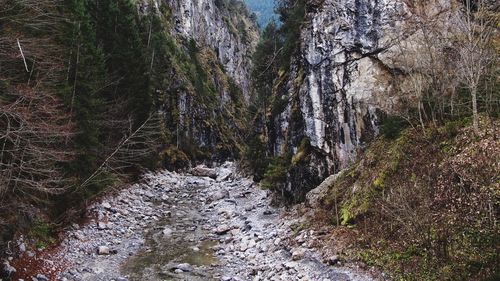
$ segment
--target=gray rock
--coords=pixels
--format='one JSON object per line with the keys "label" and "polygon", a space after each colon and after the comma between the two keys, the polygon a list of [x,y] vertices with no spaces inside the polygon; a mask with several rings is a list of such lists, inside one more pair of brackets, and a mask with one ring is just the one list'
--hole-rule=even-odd
{"label": "gray rock", "polygon": [[218,235],[223,235],[229,232],[232,228],[229,226],[225,224],[221,224],[223,225],[218,226],[215,230],[214,232]]}
{"label": "gray rock", "polygon": [[211,200],[214,201],[222,200],[222,199],[230,197],[229,196],[229,192],[227,190],[223,189],[217,191],[211,196]]}
{"label": "gray rock", "polygon": [[21,243],[19,246],[19,251],[22,252],[22,253],[26,251],[26,247],[25,243]]}
{"label": "gray rock", "polygon": [[326,179],[317,187],[307,193],[306,198],[306,205],[312,208],[319,208],[321,199],[325,196],[330,187],[332,187],[336,180],[341,176],[343,172],[340,172],[340,173],[333,175],[330,176]]}
{"label": "gray rock", "polygon": [[220,168],[217,175],[217,181],[221,182],[223,181],[227,181],[232,175],[232,170],[227,168]]}
{"label": "gray rock", "polygon": [[36,277],[37,280],[40,281],[49,281],[49,280],[45,275],[41,274],[37,274]]}
{"label": "gray rock", "polygon": [[18,271],[12,266],[10,264],[8,261],[4,261],[6,262],[3,262],[2,271],[0,275],[1,276],[6,276],[7,278],[11,276]]}
{"label": "gray rock", "polygon": [[250,248],[254,248],[256,245],[256,241],[252,239],[250,241],[249,239],[248,245],[249,250]]}
{"label": "gray rock", "polygon": [[303,259],[305,255],[305,249],[301,248],[297,248],[299,249],[295,249],[292,253],[292,260],[296,261],[299,260]]}
{"label": "gray rock", "polygon": [[334,265],[338,263],[339,263],[340,260],[338,256],[337,255],[333,255],[331,256],[326,258],[326,263],[330,265]]}
{"label": "gray rock", "polygon": [[287,262],[283,264],[286,269],[293,269],[297,267],[298,265],[299,264],[295,261],[290,261],[288,262]]}
{"label": "gray rock", "polygon": [[162,232],[164,237],[169,237],[173,234],[173,230],[170,228],[166,227]]}
{"label": "gray rock", "polygon": [[214,169],[209,168],[203,165],[200,165],[196,167],[192,169],[191,169],[190,173],[195,176],[202,177],[208,177],[214,179],[218,178],[217,177],[217,171]]}
{"label": "gray rock", "polygon": [[108,227],[107,223],[103,222],[98,222],[97,226],[99,230],[104,230],[108,228]]}
{"label": "gray rock", "polygon": [[106,246],[99,246],[98,249],[98,254],[101,255],[109,255],[111,252],[110,248]]}
{"label": "gray rock", "polygon": [[100,205],[105,209],[111,209],[112,207],[109,202],[104,202]]}
{"label": "gray rock", "polygon": [[182,272],[189,272],[193,271],[193,266],[188,263],[182,263],[177,265],[173,268],[175,269],[182,270]]}
{"label": "gray rock", "polygon": [[78,231],[79,232],[75,232],[74,237],[77,239],[81,241],[85,240],[86,238],[84,234]]}

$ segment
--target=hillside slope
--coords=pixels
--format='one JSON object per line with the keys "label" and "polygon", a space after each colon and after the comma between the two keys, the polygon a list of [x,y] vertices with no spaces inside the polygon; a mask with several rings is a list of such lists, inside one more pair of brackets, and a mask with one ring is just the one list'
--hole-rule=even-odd
{"label": "hillside slope", "polygon": [[328,242],[330,250],[334,250],[347,259],[361,260],[368,264],[382,267],[396,279],[413,280],[494,280],[498,278],[500,231],[498,220],[500,213],[499,158],[500,160],[499,120],[482,119],[483,130],[476,137],[469,119],[462,122],[451,122],[442,127],[429,129],[424,132],[418,129],[406,129],[393,138],[381,136],[369,145],[352,167],[328,179],[319,187],[308,194],[308,205],[315,208],[316,219],[336,225]]}

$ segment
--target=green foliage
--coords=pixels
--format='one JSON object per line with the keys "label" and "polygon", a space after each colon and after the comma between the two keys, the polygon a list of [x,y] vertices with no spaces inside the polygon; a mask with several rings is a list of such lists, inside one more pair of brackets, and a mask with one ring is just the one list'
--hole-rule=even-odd
{"label": "green foliage", "polygon": [[282,25],[279,30],[283,44],[283,50],[279,59],[282,69],[286,71],[289,69],[292,57],[299,47],[301,27],[305,18],[307,0],[278,0],[276,6],[276,10],[282,23]]}
{"label": "green foliage", "polygon": [[[45,103],[33,104],[27,99],[26,116],[37,114],[40,106],[45,111],[31,133],[38,130],[50,136],[49,140],[32,138],[36,143],[48,144],[34,162],[26,155],[20,155],[21,161],[51,164],[33,171],[29,181],[36,182],[36,188],[24,188],[8,189],[6,202],[12,200],[12,204],[0,206],[2,213],[13,205],[22,206],[30,205],[47,211],[48,220],[62,217],[66,214],[77,214],[83,202],[100,194],[110,186],[124,180],[129,180],[147,168],[155,168],[160,160],[166,167],[183,168],[192,160],[205,160],[222,151],[225,157],[237,156],[242,142],[241,137],[247,115],[241,90],[224,72],[213,51],[203,47],[197,47],[194,41],[185,42],[170,35],[174,22],[167,4],[161,3],[159,12],[138,13],[136,0],[66,0],[56,5],[48,1],[9,1],[0,10],[0,35],[7,41],[14,42],[20,37],[22,45],[27,47],[26,60],[32,73],[27,73],[18,57],[17,48],[8,48],[0,53],[3,75],[0,79],[0,91],[2,108],[20,96],[17,92],[37,97]],[[243,39],[251,40],[247,18],[239,16],[249,14],[241,1],[222,0],[229,23]],[[163,120],[152,122],[132,141],[123,146],[123,141],[161,109]],[[38,224],[32,232],[42,244],[49,242],[45,237],[53,230]],[[48,195],[43,191],[32,190],[46,188],[46,183],[58,188],[63,187],[69,192]],[[181,115],[179,108],[179,97],[184,97],[188,110]],[[222,95],[229,95],[231,102],[221,106]],[[20,209],[13,208],[8,214],[2,214],[0,221]],[[23,215],[19,212],[9,218],[9,222]],[[0,223],[0,236],[8,232]],[[55,124],[45,122],[47,115]],[[165,149],[158,155],[160,144]],[[4,194],[5,187],[1,185],[0,193]],[[207,138],[199,141],[200,135]],[[11,161],[6,156],[2,161]],[[32,169],[23,165],[23,170]]]}
{"label": "green foliage", "polygon": [[248,163],[253,176],[255,181],[260,181],[263,179],[269,164],[269,160],[267,154],[267,147],[265,143],[260,136],[256,135],[247,140],[245,151],[244,149],[243,159]]}
{"label": "green foliage", "polygon": [[402,131],[408,127],[410,125],[407,121],[402,118],[398,116],[388,116],[384,118],[383,119],[380,125],[380,133],[384,136],[389,139],[394,139],[398,138]]}
{"label": "green foliage", "polygon": [[[288,69],[293,55],[297,49],[300,36],[300,28],[305,16],[306,6],[306,1],[302,0],[282,0],[277,2],[277,6],[276,11],[283,24],[279,26],[274,22],[269,23],[262,32],[260,41],[253,56],[253,66],[252,73],[253,83],[256,94],[254,102],[255,106],[254,117],[256,128],[267,125],[266,118],[274,118],[285,110],[290,103],[286,91],[281,92],[277,90],[281,81],[287,79],[285,74]],[[293,156],[279,156],[272,161],[264,177],[263,186],[270,187],[274,185],[278,191],[286,181],[286,173],[291,166],[296,166],[302,163],[303,159],[307,158],[308,151],[302,150],[297,154]],[[263,168],[255,169],[264,162],[254,159],[248,159],[249,164],[254,170],[258,170],[258,177],[260,179]],[[294,110],[292,115],[297,116],[297,111]],[[255,151],[255,148],[251,148],[250,151]],[[259,135],[261,132],[255,132]]]}
{"label": "green foliage", "polygon": [[149,86],[149,79],[147,73],[148,63],[148,58],[145,58],[143,50],[146,49],[140,35],[140,21],[134,1],[128,0],[114,1],[112,0],[97,1],[95,6],[91,6],[91,12],[97,14],[97,19],[95,23],[97,40],[102,47],[106,57],[106,68],[111,75],[113,80],[118,81],[107,95],[112,99],[119,99],[127,101],[127,112],[132,113],[135,118],[135,126],[138,126],[144,122],[149,115],[152,105],[152,99]]}
{"label": "green foliage", "polygon": [[253,55],[253,63],[252,76],[254,83],[254,87],[257,94],[256,102],[259,108],[265,107],[271,95],[273,87],[273,82],[277,75],[279,67],[275,57],[279,51],[283,43],[279,39],[277,26],[273,23],[270,23],[264,30],[261,36],[261,39]]}
{"label": "green foliage", "polygon": [[181,150],[173,146],[171,146],[161,151],[160,156],[163,162],[164,167],[168,169],[175,170],[184,168],[189,166],[190,161],[188,156]]}
{"label": "green foliage", "polygon": [[285,154],[285,155],[274,157],[270,162],[269,166],[268,166],[264,175],[264,179],[262,180],[261,185],[263,188],[272,190],[276,191],[280,191],[287,182],[287,174],[289,170],[291,163],[291,154]]}
{"label": "green foliage", "polygon": [[44,248],[55,243],[56,241],[54,237],[55,233],[54,230],[54,226],[46,222],[42,221],[37,221],[32,227],[30,232],[29,233],[28,237],[33,241],[33,244],[37,249]]}

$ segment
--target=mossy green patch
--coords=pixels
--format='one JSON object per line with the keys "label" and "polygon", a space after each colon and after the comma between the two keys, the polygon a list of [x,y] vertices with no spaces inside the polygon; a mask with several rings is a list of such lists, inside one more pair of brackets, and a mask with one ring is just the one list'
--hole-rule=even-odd
{"label": "mossy green patch", "polygon": [[55,230],[54,226],[47,222],[41,221],[37,221],[33,226],[30,231],[28,235],[33,242],[34,247],[38,249],[45,248],[50,245],[54,244],[56,241],[55,236]]}

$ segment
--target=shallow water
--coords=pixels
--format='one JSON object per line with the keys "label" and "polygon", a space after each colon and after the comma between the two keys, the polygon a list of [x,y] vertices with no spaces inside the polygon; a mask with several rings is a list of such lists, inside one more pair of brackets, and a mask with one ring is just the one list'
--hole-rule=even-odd
{"label": "shallow water", "polygon": [[[199,191],[199,187],[186,189],[186,200],[178,202],[175,209],[170,216],[148,227],[145,231],[145,243],[141,250],[126,261],[121,270],[125,275],[129,276],[129,280],[211,280],[218,260],[214,255],[214,248],[219,242],[208,238],[207,232],[202,228],[204,220],[200,212],[201,205],[188,199],[193,197]],[[196,267],[192,271],[181,273],[175,273],[175,266],[186,263]],[[167,234],[163,233],[167,229]]]}

